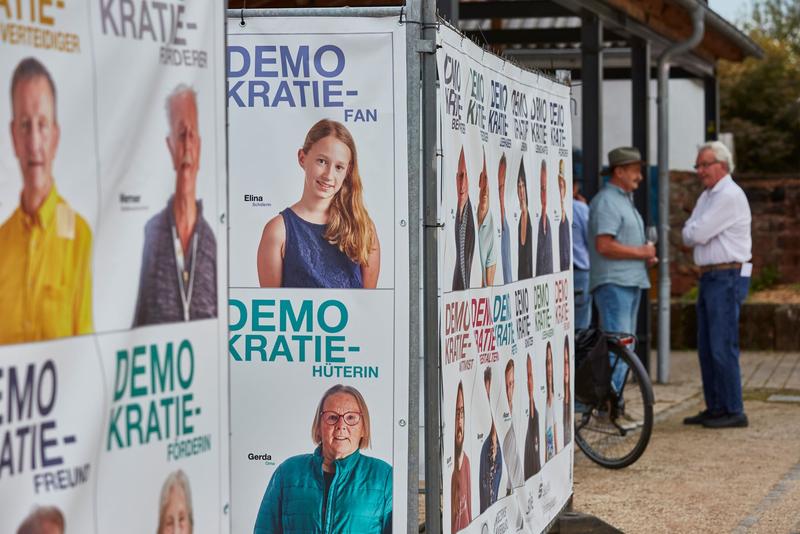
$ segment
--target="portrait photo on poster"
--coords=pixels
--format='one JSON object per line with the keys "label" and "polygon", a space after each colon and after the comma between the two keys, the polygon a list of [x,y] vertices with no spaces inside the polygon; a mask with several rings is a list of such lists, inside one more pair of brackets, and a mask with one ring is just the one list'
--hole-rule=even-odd
{"label": "portrait photo on poster", "polygon": [[[8,217],[0,222],[0,316],[4,319],[0,331],[0,344],[40,341],[92,333],[94,329],[92,314],[92,281],[91,264],[93,233],[86,215],[77,210],[56,183],[54,165],[62,138],[57,95],[61,94],[51,70],[36,57],[25,57],[16,64],[10,77],[10,138],[21,181],[21,188],[15,207]],[[69,171],[59,182],[72,185]],[[75,148],[69,140],[66,147]],[[65,159],[74,161],[69,154]],[[70,112],[61,112],[62,117]]]}
{"label": "portrait photo on poster", "polygon": [[67,523],[65,519],[64,514],[57,506],[49,505],[34,505],[30,512],[16,530],[16,534],[65,534]]}
{"label": "portrait photo on poster", "polygon": [[469,195],[469,179],[464,149],[462,145],[459,153],[455,181],[457,202],[455,212],[454,232],[455,244],[455,261],[452,288],[453,292],[470,288],[470,282],[475,245],[476,234],[475,229],[474,212]]}
{"label": "portrait photo on poster", "polygon": [[163,483],[159,497],[157,534],[193,534],[194,528],[194,519],[191,490],[188,478],[183,470],[179,469],[169,474]]}
{"label": "portrait photo on poster", "polygon": [[202,200],[197,197],[197,182],[202,144],[199,128],[197,93],[191,86],[180,82],[165,99],[165,109],[169,128],[165,143],[170,155],[174,172],[174,190],[163,209],[149,219],[145,225],[139,285],[133,322],[133,327],[212,318],[217,317],[217,245],[213,230],[204,216]]}
{"label": "portrait photo on poster", "polygon": [[371,420],[367,402],[356,387],[336,383],[323,393],[312,419],[311,436],[316,447],[313,452],[290,457],[281,463],[273,473],[262,498],[254,528],[254,534],[268,534],[287,530],[315,532],[319,531],[356,532],[367,534],[380,534],[392,531],[392,468],[386,461],[361,453],[371,445]]}
{"label": "portrait photo on poster", "polygon": [[301,199],[283,209],[265,225],[258,247],[257,264],[260,287],[340,288],[344,289],[375,288],[380,272],[380,240],[364,201],[363,185],[359,170],[356,144],[350,131],[341,122],[324,118],[311,127],[297,153],[297,162],[304,175]]}

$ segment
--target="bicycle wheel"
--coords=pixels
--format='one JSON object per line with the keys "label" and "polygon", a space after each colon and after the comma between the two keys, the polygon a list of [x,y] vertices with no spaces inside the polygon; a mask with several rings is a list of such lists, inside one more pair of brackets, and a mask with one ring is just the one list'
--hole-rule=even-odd
{"label": "bicycle wheel", "polygon": [[628,366],[620,395],[612,394],[610,399],[600,406],[587,406],[584,412],[575,414],[575,441],[584,453],[593,461],[604,467],[615,469],[627,467],[636,461],[643,453],[647,446],[652,432],[654,395],[649,377],[637,356],[616,338],[607,337],[609,351],[619,355],[615,365],[619,365],[623,362]]}

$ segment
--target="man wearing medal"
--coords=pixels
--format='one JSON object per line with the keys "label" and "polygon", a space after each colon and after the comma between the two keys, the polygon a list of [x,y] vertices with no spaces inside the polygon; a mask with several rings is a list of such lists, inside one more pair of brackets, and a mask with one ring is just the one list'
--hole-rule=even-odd
{"label": "man wearing medal", "polygon": [[198,128],[198,112],[196,94],[190,87],[181,84],[167,97],[166,106],[170,129],[166,141],[176,174],[175,192],[163,210],[148,221],[146,227],[138,296],[133,326],[139,326],[217,317],[216,242],[210,226],[202,215],[202,202],[196,198],[196,185],[199,166],[201,143]]}

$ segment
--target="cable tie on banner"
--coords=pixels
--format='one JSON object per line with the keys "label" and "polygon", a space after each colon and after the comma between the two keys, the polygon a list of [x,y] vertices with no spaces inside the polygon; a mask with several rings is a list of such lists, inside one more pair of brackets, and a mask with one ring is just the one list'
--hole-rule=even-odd
{"label": "cable tie on banner", "polygon": [[[405,6],[401,6],[398,24],[414,24],[419,25],[422,29],[426,29],[434,27],[434,24],[427,24],[419,20],[415,20],[409,19],[405,11]],[[435,26],[438,31],[438,22]]]}
{"label": "cable tie on banner", "polygon": [[241,10],[241,15],[240,26],[245,28],[246,24],[244,17],[244,6]]}
{"label": "cable tie on banner", "polygon": [[423,224],[424,229],[425,228],[443,228],[445,227],[444,223],[440,223],[428,224]]}
{"label": "cable tie on banner", "polygon": [[427,29],[434,28],[437,30],[437,34],[440,31],[441,23],[438,21],[434,23],[422,23],[420,22],[422,29]]}

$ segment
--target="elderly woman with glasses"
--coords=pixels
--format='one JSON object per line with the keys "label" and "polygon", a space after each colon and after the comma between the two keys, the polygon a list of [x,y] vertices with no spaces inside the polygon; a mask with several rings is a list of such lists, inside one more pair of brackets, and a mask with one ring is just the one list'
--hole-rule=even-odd
{"label": "elderly woman with glasses", "polygon": [[392,531],[392,468],[382,460],[362,455],[359,451],[370,446],[370,420],[367,406],[361,393],[353,387],[339,384],[332,387],[325,392],[314,415],[311,431],[312,438],[317,447],[313,453],[294,456],[284,461],[273,474],[262,500],[254,528],[254,534],[284,534],[306,532],[334,532],[387,533]]}

